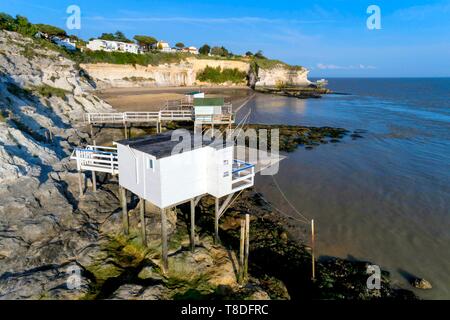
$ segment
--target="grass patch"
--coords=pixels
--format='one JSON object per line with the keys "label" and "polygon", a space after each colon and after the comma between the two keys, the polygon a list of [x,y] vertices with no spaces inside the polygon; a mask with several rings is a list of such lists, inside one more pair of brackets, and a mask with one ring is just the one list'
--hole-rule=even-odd
{"label": "grass patch", "polygon": [[254,62],[256,63],[259,68],[270,70],[277,67],[281,67],[294,71],[300,71],[304,69],[302,66],[295,66],[289,65],[279,60],[267,59],[258,58],[254,58]]}
{"label": "grass patch", "polygon": [[223,69],[219,66],[215,68],[208,66],[197,74],[197,80],[219,84],[220,83],[231,82],[235,84],[245,82],[247,73],[236,68],[231,69],[229,68],[225,68]]}
{"label": "grass patch", "polygon": [[55,96],[64,99],[69,91],[60,88],[56,88],[45,84],[44,85],[31,87],[30,89],[34,92],[35,92],[41,96],[48,98]]}

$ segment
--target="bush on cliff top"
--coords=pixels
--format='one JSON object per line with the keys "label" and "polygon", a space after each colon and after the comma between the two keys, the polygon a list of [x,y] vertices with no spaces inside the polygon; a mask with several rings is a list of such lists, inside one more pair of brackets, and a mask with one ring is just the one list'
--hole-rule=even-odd
{"label": "bush on cliff top", "polygon": [[214,67],[206,66],[206,68],[197,74],[197,80],[219,84],[220,83],[231,82],[236,84],[244,82],[246,78],[247,73],[236,68],[231,69],[229,68],[225,68],[223,69],[219,66],[215,68]]}

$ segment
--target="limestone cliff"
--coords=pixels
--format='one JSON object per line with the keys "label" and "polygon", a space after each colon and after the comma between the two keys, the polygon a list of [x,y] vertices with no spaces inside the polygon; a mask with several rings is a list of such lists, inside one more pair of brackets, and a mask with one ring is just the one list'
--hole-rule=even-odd
{"label": "limestone cliff", "polygon": [[[122,87],[138,87],[147,86],[151,87],[166,86],[180,86],[211,85],[208,83],[197,81],[197,74],[207,66],[214,67],[220,67],[223,69],[236,69],[247,73],[251,79],[251,63],[246,61],[211,59],[203,59],[189,58],[178,63],[168,64],[164,64],[156,66],[124,65],[99,63],[95,64],[81,64],[81,66],[94,80],[99,88]],[[260,67],[256,76],[256,86],[274,86],[280,83],[295,85],[304,85],[309,84],[307,77],[308,71],[305,69],[294,69],[282,64],[273,67],[264,69]]]}

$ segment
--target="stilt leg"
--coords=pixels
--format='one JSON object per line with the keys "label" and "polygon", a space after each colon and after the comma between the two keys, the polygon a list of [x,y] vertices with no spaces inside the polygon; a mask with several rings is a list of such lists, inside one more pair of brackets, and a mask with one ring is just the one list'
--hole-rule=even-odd
{"label": "stilt leg", "polygon": [[162,244],[162,261],[163,271],[165,274],[168,270],[168,253],[167,232],[167,226],[166,209],[161,209],[161,224]]}
{"label": "stilt leg", "polygon": [[81,171],[78,171],[79,185],[79,189],[80,197],[82,197],[84,192],[83,183],[83,176]]}
{"label": "stilt leg", "polygon": [[123,226],[124,234],[127,235],[128,235],[129,231],[129,225],[128,216],[127,207],[126,190],[122,187],[120,187],[121,198],[122,206],[122,212]]}
{"label": "stilt leg", "polygon": [[245,249],[244,256],[245,254],[244,263],[244,281],[246,281],[248,277],[248,268],[249,248],[249,232],[250,218],[249,214],[246,214],[245,217]]}
{"label": "stilt leg", "polygon": [[243,218],[241,218],[241,224],[240,243],[240,250],[239,252],[240,256],[239,263],[239,283],[242,284],[244,279],[244,257],[245,237],[245,219]]}
{"label": "stilt leg", "polygon": [[96,175],[95,171],[93,171],[91,172],[92,176],[92,183],[93,191],[96,192],[97,190]]}
{"label": "stilt leg", "polygon": [[195,204],[194,199],[191,199],[190,204],[190,239],[191,251],[194,252],[195,248]]}
{"label": "stilt leg", "polygon": [[219,239],[219,198],[215,198],[215,236],[214,240],[215,244],[218,244],[220,240]]}
{"label": "stilt leg", "polygon": [[145,248],[147,246],[146,235],[146,231],[145,212],[145,200],[142,198],[140,198],[140,212],[141,230],[142,244]]}

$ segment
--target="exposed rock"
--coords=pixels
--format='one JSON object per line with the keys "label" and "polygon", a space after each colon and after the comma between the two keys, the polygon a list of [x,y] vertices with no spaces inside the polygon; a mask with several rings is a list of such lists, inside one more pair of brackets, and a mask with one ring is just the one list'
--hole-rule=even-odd
{"label": "exposed rock", "polygon": [[118,300],[156,300],[167,299],[168,295],[169,289],[161,285],[151,286],[145,288],[139,285],[125,284],[116,290],[111,297],[111,299]]}
{"label": "exposed rock", "polygon": [[432,289],[432,286],[430,282],[424,279],[415,279],[412,284],[415,288],[427,290]]}

